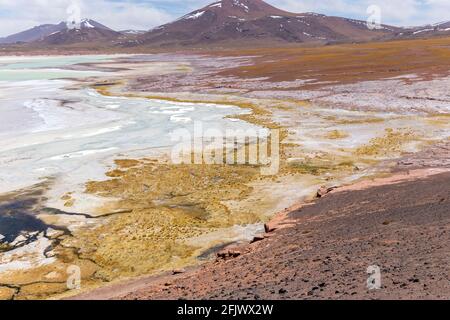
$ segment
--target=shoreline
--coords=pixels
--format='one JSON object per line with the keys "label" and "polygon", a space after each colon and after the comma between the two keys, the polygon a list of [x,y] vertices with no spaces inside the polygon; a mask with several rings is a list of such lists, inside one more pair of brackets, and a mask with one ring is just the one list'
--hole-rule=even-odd
{"label": "shoreline", "polygon": [[[375,169],[390,168],[389,164],[381,165],[377,157],[393,159],[411,140],[418,145],[429,143],[424,139],[413,135],[408,130],[398,131],[388,128],[408,126],[415,122],[405,116],[374,118],[377,114],[370,112],[313,108],[311,103],[287,101],[283,98],[275,99],[250,98],[239,93],[228,95],[222,92],[212,98],[208,89],[204,94],[183,93],[174,101],[193,100],[199,103],[211,101],[235,105],[241,109],[252,109],[253,115],[240,117],[246,122],[269,127],[274,126],[283,130],[283,137],[287,140],[282,152],[284,167],[279,179],[275,178],[266,189],[264,183],[249,184],[255,177],[252,168],[222,168],[216,173],[213,168],[170,168],[145,161],[137,160],[143,168],[117,166],[107,172],[107,181],[92,181],[86,186],[90,193],[120,199],[108,209],[120,209],[124,218],[108,227],[100,226],[100,230],[82,233],[81,239],[71,239],[64,244],[68,247],[83,251],[83,258],[90,259],[94,253],[106,269],[98,273],[90,266],[91,276],[105,282],[114,281],[116,268],[123,273],[123,278],[135,277],[131,274],[149,273],[145,266],[138,264],[144,253],[148,253],[148,233],[160,239],[151,227],[149,216],[160,219],[154,209],[164,209],[164,213],[173,216],[177,221],[175,228],[187,227],[185,222],[193,218],[203,220],[208,212],[217,214],[217,218],[211,226],[216,228],[224,222],[219,215],[230,212],[229,207],[216,201],[208,203],[204,200],[209,191],[216,198],[221,199],[221,194],[211,189],[193,196],[186,196],[191,192],[183,185],[172,195],[173,186],[165,185],[159,190],[153,190],[148,186],[157,185],[162,181],[182,181],[181,177],[206,177],[212,181],[219,175],[220,180],[225,180],[237,174],[241,179],[232,185],[237,193],[226,198],[237,213],[243,208],[251,214],[240,213],[239,217],[230,216],[233,221],[225,221],[227,226],[234,221],[234,225],[249,224],[256,220],[265,222],[258,216],[273,204],[257,191],[262,190],[271,195],[275,195],[287,201],[278,201],[276,209],[295,197],[300,198],[298,193],[310,185],[319,186],[323,183],[328,188],[346,180],[351,181],[360,176],[370,175]],[[106,83],[93,82],[94,89],[109,96],[108,90],[119,85],[119,90],[110,94],[118,97],[136,91],[136,98],[166,97],[169,102],[176,93],[171,91],[179,76],[187,85],[199,75],[208,74],[207,67],[212,58],[204,58],[200,64],[187,68],[169,70],[167,74],[157,75],[157,71],[164,63],[151,69],[150,76],[154,73],[159,77],[169,77],[167,92],[154,92],[152,85],[140,87],[136,82],[142,81],[131,71],[126,86],[115,81],[112,75]],[[354,135],[361,128],[371,127],[372,131],[366,132],[365,140],[351,141],[350,134]],[[317,127],[308,132],[294,132],[290,129],[301,129],[301,123],[310,119]],[[106,241],[112,230],[128,230],[129,234],[114,239],[115,233]],[[284,91],[272,89],[279,85],[275,82],[265,87],[269,96]],[[244,81],[241,90],[246,91],[264,82],[257,81],[248,85]],[[174,255],[187,260],[186,253],[193,248],[185,247]],[[155,194],[152,198],[163,206],[155,206],[147,201],[149,190]],[[136,224],[136,218],[148,225],[135,230],[127,226]],[[181,241],[193,236],[201,236],[202,231],[196,231],[198,235],[183,231]],[[192,63],[193,57],[182,57],[176,56],[174,65],[184,65],[181,61],[185,58]],[[70,205],[75,200],[68,192],[60,198]],[[233,63],[223,59],[221,68],[238,68]],[[178,264],[174,262],[156,270],[174,269]],[[151,173],[162,167],[167,175],[158,176]],[[169,225],[167,237],[173,241],[173,227]],[[333,129],[348,126],[352,127],[348,133]],[[138,176],[144,176],[154,183],[148,183]],[[122,252],[134,251],[125,258]],[[283,210],[286,216],[294,210]],[[280,83],[281,89],[291,84]],[[257,105],[249,105],[249,101],[257,101]],[[148,267],[151,259],[144,258]],[[212,73],[224,72],[219,68]],[[186,265],[198,264],[197,260]],[[280,186],[289,189],[288,194]],[[278,214],[272,222],[281,218]],[[357,156],[358,161],[349,160]],[[166,260],[162,257],[156,263]],[[158,220],[165,226],[166,221]],[[301,147],[303,141],[307,149]],[[129,243],[128,248],[121,243]],[[196,221],[192,226],[199,227]],[[301,177],[296,180],[290,176]],[[172,75],[176,80],[171,83]],[[322,130],[321,121],[326,129]],[[392,118],[394,123],[387,123]],[[283,126],[276,124],[283,121]],[[142,268],[136,271],[135,266]],[[114,261],[110,266],[108,261]],[[282,224],[287,221],[278,221]],[[139,255],[139,260],[134,260]]]}
{"label": "shoreline", "polygon": [[448,168],[430,168],[407,170],[401,170],[393,173],[387,178],[365,179],[350,185],[338,186],[332,191],[312,201],[302,202],[296,204],[276,214],[266,225],[266,233],[259,235],[251,242],[242,244],[233,244],[229,245],[217,252],[217,257],[216,261],[210,261],[197,266],[192,266],[182,270],[175,270],[158,275],[146,276],[123,281],[69,297],[63,299],[74,300],[119,300],[131,296],[140,290],[155,288],[159,291],[157,288],[170,286],[178,280],[188,278],[195,274],[201,278],[201,272],[206,268],[215,267],[216,263],[221,263],[219,257],[232,253],[237,252],[238,256],[245,255],[251,255],[255,250],[254,243],[256,246],[263,245],[268,240],[277,236],[281,230],[291,228],[299,222],[289,217],[294,213],[300,211],[304,208],[314,205],[323,198],[327,197],[331,194],[339,196],[340,193],[351,191],[369,190],[373,188],[396,185],[404,183],[414,183],[418,181],[450,173],[450,167]]}
{"label": "shoreline", "polygon": [[[415,184],[426,179],[450,174],[450,141],[432,146],[419,153],[409,154],[397,159],[397,165],[392,167],[389,174],[385,177],[367,177],[348,185],[341,185],[317,196],[314,200],[297,203],[276,214],[266,225],[266,233],[259,235],[251,242],[238,245],[234,244],[228,246],[217,252],[217,256],[225,256],[231,252],[248,255],[255,251],[254,247],[265,243],[284,229],[292,228],[300,222],[292,217],[292,214],[310,206],[315,206],[317,202],[331,195],[339,197],[341,195],[345,197],[345,193],[365,190],[369,191],[378,187],[394,186],[407,183]],[[120,299],[138,290],[143,290],[154,287],[154,288],[164,287],[170,286],[179,279],[184,279],[211,266],[214,267],[218,260],[207,262],[203,264],[187,268],[181,271],[175,271],[153,276],[145,276],[121,282],[69,297],[70,300]],[[430,152],[436,156],[431,159],[427,159]],[[412,165],[412,161],[420,164]],[[440,161],[440,165],[435,164]]]}

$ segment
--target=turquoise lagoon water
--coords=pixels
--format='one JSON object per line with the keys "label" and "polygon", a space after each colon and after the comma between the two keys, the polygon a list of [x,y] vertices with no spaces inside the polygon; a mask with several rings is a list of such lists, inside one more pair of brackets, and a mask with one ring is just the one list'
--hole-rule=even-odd
{"label": "turquoise lagoon water", "polygon": [[91,63],[111,60],[112,56],[72,56],[50,57],[22,57],[18,58],[6,57],[0,57],[0,81],[8,81],[47,80],[52,79],[71,78],[97,76],[101,76],[103,72],[81,71],[63,69],[68,67],[83,63]]}
{"label": "turquoise lagoon water", "polygon": [[[82,189],[85,182],[91,179],[102,179],[107,168],[115,158],[149,156],[153,151],[161,148],[169,151],[178,141],[173,140],[173,133],[182,128],[193,132],[195,122],[200,121],[205,130],[213,129],[222,131],[253,128],[257,128],[242,121],[232,121],[226,116],[248,112],[237,107],[208,104],[178,103],[137,98],[112,97],[100,95],[93,89],[86,87],[79,89],[65,90],[78,79],[93,76],[93,71],[76,71],[63,69],[67,66],[74,66],[79,63],[114,61],[115,56],[77,56],[70,57],[0,58],[0,140],[0,193],[24,188],[51,178],[65,188]],[[102,77],[110,75],[106,72],[101,72]]]}

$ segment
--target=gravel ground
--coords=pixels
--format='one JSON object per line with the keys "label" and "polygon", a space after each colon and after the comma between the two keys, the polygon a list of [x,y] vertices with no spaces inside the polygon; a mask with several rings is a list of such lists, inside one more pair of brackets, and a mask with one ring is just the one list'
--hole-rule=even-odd
{"label": "gravel ground", "polygon": [[[310,204],[289,213],[277,226],[283,226],[283,221],[288,226],[271,232],[252,244],[226,249],[218,254],[217,260],[197,268],[157,277],[148,277],[104,288],[76,297],[76,299],[284,299],[450,299],[450,293],[450,198],[450,175],[448,163],[448,143],[441,143],[424,152],[402,158],[395,169],[394,176],[369,183],[365,182],[336,190]],[[367,288],[368,266],[379,266],[381,273],[381,289],[371,290]]]}
{"label": "gravel ground", "polygon": [[[314,204],[290,214],[296,222],[293,227],[281,230],[268,239],[254,244],[249,252],[229,260],[212,263],[172,281],[155,284],[122,297],[128,299],[341,299],[450,299],[450,259],[448,243],[450,239],[450,172],[419,180],[384,186],[380,186],[358,191],[338,192],[328,195]],[[372,265],[380,266],[382,286],[380,290],[368,290],[366,283],[368,277],[367,268]]]}

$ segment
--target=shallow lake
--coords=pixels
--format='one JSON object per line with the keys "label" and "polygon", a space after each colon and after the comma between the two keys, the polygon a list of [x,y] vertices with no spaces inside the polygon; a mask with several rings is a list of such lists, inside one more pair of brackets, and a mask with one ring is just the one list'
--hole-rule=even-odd
{"label": "shallow lake", "polygon": [[196,121],[201,121],[204,126],[221,130],[230,129],[246,129],[254,126],[242,121],[232,121],[225,116],[246,113],[246,111],[234,106],[206,104],[180,103],[146,99],[103,96],[87,85],[83,86],[83,79],[95,76],[105,77],[115,75],[114,72],[97,71],[91,66],[89,71],[76,70],[78,64],[106,62],[113,64],[117,56],[70,56],[68,57],[40,57],[32,58],[12,57],[0,58],[0,138],[3,142],[0,146],[0,192],[8,192],[27,187],[44,181],[50,178],[58,178],[60,183],[70,188],[76,186],[81,187],[88,179],[103,179],[106,167],[116,156],[137,157],[150,155],[152,150],[171,147],[178,142],[172,140],[172,133],[181,127],[192,131]]}

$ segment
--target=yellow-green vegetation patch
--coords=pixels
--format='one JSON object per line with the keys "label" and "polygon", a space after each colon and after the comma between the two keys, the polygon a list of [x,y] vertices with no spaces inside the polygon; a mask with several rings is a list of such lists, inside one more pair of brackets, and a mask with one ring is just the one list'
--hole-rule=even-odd
{"label": "yellow-green vegetation patch", "polygon": [[431,125],[434,125],[442,127],[449,127],[450,125],[450,114],[438,114],[440,115],[435,115],[426,119],[426,122]]}
{"label": "yellow-green vegetation patch", "polygon": [[3,252],[8,251],[10,249],[10,245],[6,243],[0,243],[0,253]]}
{"label": "yellow-green vegetation patch", "polygon": [[339,160],[337,159],[331,160],[320,158],[312,158],[310,159],[298,160],[290,162],[287,168],[288,171],[293,172],[299,174],[309,174],[318,176],[327,173],[337,172],[341,173],[346,171],[351,172],[357,170],[357,167],[353,161],[349,160]]}
{"label": "yellow-green vegetation patch", "polygon": [[122,85],[125,83],[122,81],[104,81],[102,82],[97,82],[90,85],[90,87],[97,91],[100,94],[106,96],[110,96],[112,95],[110,91],[112,89],[111,88]]}
{"label": "yellow-green vegetation patch", "polygon": [[64,204],[64,207],[68,207],[69,208],[74,206],[75,202],[75,200],[73,199],[69,199],[71,200],[67,200]]}
{"label": "yellow-green vegetation patch", "polygon": [[64,206],[67,207],[73,207],[73,206],[75,203],[75,199],[73,199],[72,195],[73,194],[69,192],[65,194],[61,197],[61,200],[65,201]]}
{"label": "yellow-green vegetation patch", "polygon": [[192,72],[194,69],[192,67],[185,65],[187,66],[180,66],[176,68],[176,71],[179,72]]}
{"label": "yellow-green vegetation patch", "polygon": [[66,281],[59,283],[44,282],[40,283],[35,283],[21,287],[19,294],[14,299],[21,300],[25,299],[28,300],[39,300],[47,298],[49,296],[63,293],[67,291],[67,285]]}
{"label": "yellow-green vegetation patch", "polygon": [[140,161],[132,159],[119,159],[114,161],[115,163],[119,168],[126,169],[138,166],[140,163]]}
{"label": "yellow-green vegetation patch", "polygon": [[[27,268],[1,274],[0,279],[0,283],[6,283],[15,288],[21,288],[15,294],[14,299],[44,299],[56,294],[59,294],[68,291],[67,284],[67,268],[74,265],[80,267],[83,286],[87,286],[93,284],[92,278],[97,270],[97,266],[88,259],[81,258],[79,253],[75,248],[59,245],[54,249],[58,262],[51,264],[45,265],[30,269]],[[101,280],[97,279],[96,281],[98,284]]]}
{"label": "yellow-green vegetation patch", "polygon": [[385,130],[385,135],[382,137],[378,137],[373,139],[366,145],[360,147],[356,149],[355,154],[359,156],[386,156],[391,155],[402,152],[402,148],[404,144],[410,142],[414,140],[415,136],[413,132],[409,130],[395,130],[390,128]]}
{"label": "yellow-green vegetation patch", "polygon": [[88,228],[76,232],[75,237],[62,244],[78,248],[87,257],[93,260],[102,269],[97,272],[104,280],[149,273],[194,263],[200,248],[185,245],[184,241],[210,232],[222,228],[255,223],[262,221],[257,212],[231,212],[224,202],[232,200],[238,201],[247,197],[253,190],[247,185],[261,176],[259,166],[229,165],[175,165],[142,161],[138,167],[133,166],[126,170],[121,170],[121,175],[113,174],[115,178],[105,181],[87,183],[86,192],[100,196],[122,199],[113,204],[118,209],[131,209],[127,212],[111,216],[102,224],[92,229]]}
{"label": "yellow-green vegetation patch", "polygon": [[11,300],[14,296],[16,292],[16,289],[11,288],[7,287],[0,287],[0,300]]}
{"label": "yellow-green vegetation patch", "polygon": [[337,130],[333,130],[328,132],[324,135],[325,140],[326,139],[335,140],[344,139],[350,136],[349,135],[349,134],[345,132]]}
{"label": "yellow-green vegetation patch", "polygon": [[381,123],[385,121],[385,119],[377,117],[371,117],[351,118],[340,118],[336,116],[326,116],[325,119],[326,120],[334,122],[335,124],[342,125],[347,125],[368,124],[372,124]]}

